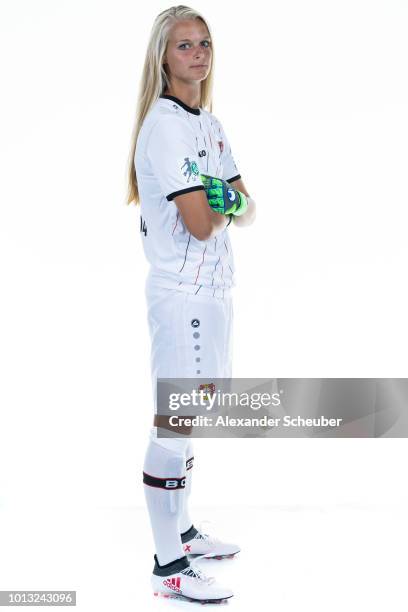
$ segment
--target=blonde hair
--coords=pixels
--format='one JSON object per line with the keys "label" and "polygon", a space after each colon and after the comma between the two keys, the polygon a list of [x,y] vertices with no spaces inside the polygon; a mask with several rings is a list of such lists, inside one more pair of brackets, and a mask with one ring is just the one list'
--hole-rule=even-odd
{"label": "blonde hair", "polygon": [[[134,162],[137,139],[143,122],[151,107],[170,85],[169,79],[163,65],[163,58],[167,47],[170,29],[176,20],[189,19],[200,19],[207,28],[210,35],[210,29],[206,20],[195,10],[182,5],[178,5],[165,10],[156,17],[152,28],[145,59],[138,96],[135,122],[131,138],[131,144],[128,162],[128,183],[127,204],[134,203],[139,204],[139,193]],[[200,107],[212,111],[213,64],[214,55],[207,79],[201,82]]]}

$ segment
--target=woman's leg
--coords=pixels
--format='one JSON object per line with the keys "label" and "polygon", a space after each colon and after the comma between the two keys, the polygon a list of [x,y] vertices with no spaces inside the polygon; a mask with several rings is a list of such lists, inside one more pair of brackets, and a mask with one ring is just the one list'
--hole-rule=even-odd
{"label": "woman's leg", "polygon": [[[197,385],[203,382],[210,382],[213,378],[231,377],[231,297],[223,299],[191,294],[147,285],[148,318],[151,341],[151,365],[155,412],[157,414],[157,378],[197,378]],[[144,463],[144,477],[145,491],[157,554],[160,565],[179,558],[184,554],[183,544],[195,536],[195,532],[188,505],[191,489],[193,448],[190,438],[158,438],[152,433]],[[163,487],[167,480],[176,488],[169,490]]]}
{"label": "woman's leg", "polygon": [[194,456],[193,455],[193,444],[190,438],[187,444],[185,456],[186,464],[186,474],[184,495],[182,511],[179,522],[179,531],[183,540],[183,536],[192,526],[192,521],[189,510],[189,500],[191,492]]}
{"label": "woman's leg", "polygon": [[179,527],[179,521],[183,511],[184,493],[184,486],[186,475],[186,466],[185,455],[186,441],[174,438],[157,438],[154,430],[152,430],[144,461],[143,477],[145,496],[149,513],[158,562],[161,566],[185,556],[180,536]]}
{"label": "woman's leg", "polygon": [[[179,522],[183,507],[183,500],[186,471],[185,459],[186,441],[178,438],[157,437],[157,428],[153,427],[150,432],[149,440],[144,460],[143,473],[144,492],[148,510],[158,563],[162,566],[181,558],[184,554],[179,531]],[[157,413],[157,377],[172,377],[174,373],[175,355],[175,335],[177,335],[177,315],[183,295],[178,292],[151,285],[147,280],[146,287],[147,311],[151,346],[150,360],[154,403],[154,412]]]}

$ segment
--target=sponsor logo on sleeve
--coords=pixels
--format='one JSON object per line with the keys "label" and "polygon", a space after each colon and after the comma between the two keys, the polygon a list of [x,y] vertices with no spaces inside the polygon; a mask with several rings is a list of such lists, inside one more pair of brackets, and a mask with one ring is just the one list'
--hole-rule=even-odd
{"label": "sponsor logo on sleeve", "polygon": [[199,174],[199,169],[197,164],[195,161],[191,161],[187,156],[185,159],[184,157],[184,162],[181,167],[183,174],[187,179],[187,183],[191,181],[196,181],[196,179]]}

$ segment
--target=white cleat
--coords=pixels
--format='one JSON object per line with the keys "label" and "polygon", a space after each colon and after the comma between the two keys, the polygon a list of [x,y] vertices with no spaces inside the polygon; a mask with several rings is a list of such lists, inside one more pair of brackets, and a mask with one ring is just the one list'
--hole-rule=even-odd
{"label": "white cleat", "polygon": [[174,597],[178,598],[181,597],[194,601],[199,601],[205,603],[220,603],[224,600],[231,598],[233,594],[229,588],[224,587],[216,582],[215,578],[206,576],[196,565],[189,563],[187,557],[183,557],[163,566],[159,565],[155,554],[155,564],[151,581],[155,596]]}
{"label": "white cleat", "polygon": [[204,533],[192,526],[189,530],[181,535],[184,553],[187,555],[199,555],[205,558],[209,558],[222,559],[227,557],[230,558],[239,552],[240,552],[240,548],[236,544],[226,543],[216,538]]}

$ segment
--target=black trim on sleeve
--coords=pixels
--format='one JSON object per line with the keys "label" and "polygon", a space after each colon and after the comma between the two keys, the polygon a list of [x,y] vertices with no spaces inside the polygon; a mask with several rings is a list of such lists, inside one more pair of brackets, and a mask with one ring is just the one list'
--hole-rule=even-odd
{"label": "black trim on sleeve", "polygon": [[160,96],[161,98],[168,99],[176,103],[180,106],[185,110],[191,113],[196,115],[200,115],[201,113],[200,108],[193,108],[189,106],[182,101],[178,98],[174,96],[165,94],[164,94]]}
{"label": "black trim on sleeve", "polygon": [[231,183],[237,180],[241,179],[241,175],[239,174],[227,180],[226,182]]}
{"label": "black trim on sleeve", "polygon": [[204,190],[204,186],[202,185],[196,185],[198,186],[189,187],[172,193],[166,196],[167,201],[171,201],[176,197],[183,194],[191,192],[200,190]]}
{"label": "black trim on sleeve", "polygon": [[229,226],[233,219],[233,215],[231,214],[228,216],[230,217],[228,222],[226,226],[227,227]]}

